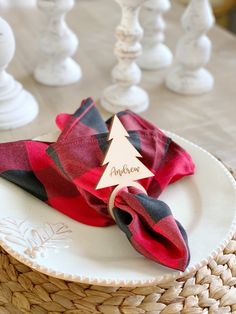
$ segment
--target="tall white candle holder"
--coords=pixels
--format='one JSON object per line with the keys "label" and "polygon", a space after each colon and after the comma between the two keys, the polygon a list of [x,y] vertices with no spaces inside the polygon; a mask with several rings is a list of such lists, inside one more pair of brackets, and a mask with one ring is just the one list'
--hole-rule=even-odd
{"label": "tall white candle holder", "polygon": [[5,130],[19,127],[24,125],[30,122],[37,116],[38,112],[38,107],[37,103],[35,99],[28,91],[24,90],[21,84],[17,81],[9,74],[5,70],[12,59],[14,55],[15,51],[15,40],[13,32],[10,26],[4,19],[0,18],[0,130]]}
{"label": "tall white candle holder", "polygon": [[138,61],[139,66],[143,69],[150,70],[157,70],[161,68],[167,67],[171,65],[173,57],[172,53],[168,47],[164,44],[165,36],[164,32],[166,27],[166,24],[163,15],[170,9],[171,5],[169,0],[150,0],[145,2],[142,9],[141,20],[144,31],[144,37],[142,42],[143,46],[143,52]]}
{"label": "tall white candle holder", "polygon": [[211,7],[208,0],[191,0],[182,18],[182,23],[185,33],[179,41],[177,45],[176,58],[176,64],[170,71],[166,79],[166,84],[169,89],[177,93],[193,95],[201,94],[210,91],[214,85],[214,79],[210,72],[203,67],[209,62],[211,54],[211,42],[206,35],[207,31],[213,26],[215,20],[214,19]]}
{"label": "tall white candle holder", "polygon": [[117,56],[118,62],[112,72],[112,76],[115,83],[104,90],[101,101],[101,105],[110,112],[115,113],[119,112],[121,110],[129,109],[135,112],[141,112],[147,109],[149,102],[149,98],[146,92],[138,86],[141,80],[141,71],[136,62],[137,58],[140,56],[142,49],[140,42],[143,32],[139,22],[139,13],[141,5],[146,1],[144,0],[116,0],[121,7],[122,11],[122,16],[120,25],[117,27],[116,34],[118,40],[115,46],[115,55]]}
{"label": "tall white candle holder", "polygon": [[75,53],[77,49],[79,41],[75,34],[70,30],[65,21],[65,14],[74,7],[74,0],[38,0],[37,2],[39,9],[46,15],[46,23],[39,42],[39,49],[41,54],[40,59],[41,59],[34,72],[35,79],[40,83],[51,86],[61,86],[71,84],[79,81],[82,76],[80,66],[71,58]]}

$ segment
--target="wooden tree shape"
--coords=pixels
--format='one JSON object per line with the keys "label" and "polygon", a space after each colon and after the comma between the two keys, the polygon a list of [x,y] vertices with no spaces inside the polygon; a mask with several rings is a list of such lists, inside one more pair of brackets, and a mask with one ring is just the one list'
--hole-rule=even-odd
{"label": "wooden tree shape", "polygon": [[116,186],[114,185],[128,186],[132,185],[133,181],[149,177],[154,176],[152,172],[137,158],[142,157],[140,154],[130,142],[128,139],[129,135],[116,115],[115,114],[112,124],[109,136],[107,141],[111,141],[103,162],[102,165],[107,165],[97,185],[96,189],[99,189],[107,187]]}

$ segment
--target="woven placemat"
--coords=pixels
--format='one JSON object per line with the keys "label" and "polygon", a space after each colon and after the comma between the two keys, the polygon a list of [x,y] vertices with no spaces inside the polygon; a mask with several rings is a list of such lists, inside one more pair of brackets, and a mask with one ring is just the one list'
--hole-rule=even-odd
{"label": "woven placemat", "polygon": [[142,313],[155,314],[197,314],[201,313],[216,314],[236,313],[236,234],[223,252],[208,264],[192,274],[174,281],[166,282],[158,286],[129,288],[96,286],[76,283],[62,280],[47,276],[32,269],[16,260],[2,249],[0,249],[0,314],[20,314],[24,313],[43,314],[58,314],[62,313],[71,314],[88,314],[92,313],[117,314],[138,314]]}

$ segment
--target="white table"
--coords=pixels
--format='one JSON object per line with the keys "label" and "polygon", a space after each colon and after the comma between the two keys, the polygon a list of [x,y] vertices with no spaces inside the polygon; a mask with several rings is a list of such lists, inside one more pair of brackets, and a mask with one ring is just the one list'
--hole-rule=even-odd
{"label": "white table", "polygon": [[[1,142],[34,137],[55,130],[54,118],[57,113],[64,112],[73,112],[79,105],[83,98],[91,96],[96,100],[100,97],[102,91],[111,81],[110,72],[116,61],[112,51],[115,40],[113,34],[120,17],[120,10],[115,1],[107,0],[80,0],[76,5],[74,10],[68,14],[68,23],[73,30],[78,33],[80,40],[80,47],[75,57],[81,65],[83,72],[83,80],[75,85],[59,88],[52,88],[40,85],[34,81],[32,73],[37,61],[37,38],[42,21],[42,17],[36,8],[21,9],[17,8],[3,11],[2,15],[11,23],[15,32],[17,44],[17,52],[13,62],[9,68],[9,72],[13,73],[37,98],[40,106],[40,114],[34,122],[20,129],[0,133]],[[164,85],[163,80],[167,70],[152,72],[144,72],[142,86],[149,92],[151,103],[150,108],[142,115],[164,129],[172,131],[198,144],[216,155],[232,167],[236,167],[236,89],[235,85],[236,75],[236,37],[215,26],[209,35],[213,42],[213,56],[209,68],[215,77],[216,83],[214,91],[205,95],[194,97],[181,96],[168,91]],[[167,43],[174,51],[177,40],[181,34],[180,17],[183,10],[179,5],[174,5],[167,17],[168,24],[167,33]],[[105,118],[110,115],[103,111]]]}

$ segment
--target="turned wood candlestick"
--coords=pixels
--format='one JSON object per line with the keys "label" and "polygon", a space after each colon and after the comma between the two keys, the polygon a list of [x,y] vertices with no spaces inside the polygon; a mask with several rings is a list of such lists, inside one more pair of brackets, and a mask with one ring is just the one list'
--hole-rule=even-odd
{"label": "turned wood candlestick", "polygon": [[178,42],[176,54],[176,64],[170,71],[165,83],[169,89],[178,93],[191,95],[200,94],[210,91],[213,87],[214,83],[214,77],[203,67],[209,62],[211,53],[211,42],[206,35],[207,31],[214,25],[214,19],[211,7],[208,0],[191,0],[191,1],[184,14],[182,20],[182,24],[185,32],[183,36]]}
{"label": "turned wood candlestick", "polygon": [[0,18],[0,130],[10,129],[22,126],[32,121],[36,116],[38,112],[38,107],[37,103],[35,99],[30,93],[23,89],[22,85],[17,81],[9,74],[5,70],[12,59],[14,55],[15,51],[15,40],[14,35],[10,26],[4,19]]}
{"label": "turned wood candlestick", "polygon": [[157,70],[161,68],[169,66],[172,62],[173,57],[171,52],[169,48],[164,44],[165,36],[164,32],[166,27],[166,24],[162,14],[166,13],[170,9],[171,5],[169,0],[150,0],[145,2],[142,9],[141,20],[144,31],[144,37],[142,42],[143,46],[143,51],[142,55],[138,58],[138,63],[142,69],[151,70]]}
{"label": "turned wood candlestick", "polygon": [[65,22],[65,14],[74,7],[74,0],[38,0],[37,2],[39,9],[41,9],[45,15],[47,20],[39,42],[39,49],[41,53],[41,59],[34,72],[35,79],[41,83],[46,85],[57,86],[66,85],[77,82],[81,77],[81,70],[79,65],[71,58],[76,52],[78,45],[78,40],[75,34],[70,30]]}
{"label": "turned wood candlestick", "polygon": [[101,103],[104,108],[110,112],[116,113],[122,110],[128,109],[138,112],[144,111],[148,107],[149,101],[147,93],[137,85],[141,82],[141,71],[136,62],[137,59],[140,55],[142,50],[140,42],[143,32],[139,22],[139,13],[141,5],[146,1],[144,0],[116,0],[121,7],[122,11],[122,16],[120,25],[117,28],[116,35],[118,40],[115,46],[115,54],[118,60],[118,63],[113,70],[112,75],[115,84],[108,87],[104,90]]}

